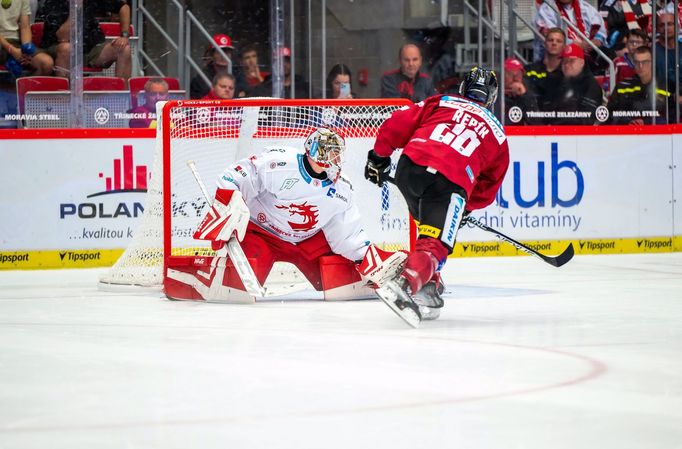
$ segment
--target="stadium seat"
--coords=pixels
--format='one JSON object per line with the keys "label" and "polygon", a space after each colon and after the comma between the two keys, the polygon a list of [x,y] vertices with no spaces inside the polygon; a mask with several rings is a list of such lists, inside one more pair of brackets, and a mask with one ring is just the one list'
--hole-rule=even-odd
{"label": "stadium seat", "polygon": [[[100,28],[106,37],[120,37],[120,23],[116,22],[100,22]],[[133,25],[131,23],[130,30],[130,37],[135,37],[134,29]]]}
{"label": "stadium seat", "polygon": [[93,76],[89,77],[83,78],[83,91],[122,91],[126,90],[125,80],[119,77],[97,76]]}
{"label": "stadium seat", "polygon": [[36,22],[31,25],[32,41],[36,46],[40,48],[42,43],[42,39],[44,30],[44,22]]}
{"label": "stadium seat", "polygon": [[16,80],[17,104],[20,115],[24,113],[25,97],[27,92],[32,91],[44,92],[63,91],[69,91],[69,83],[68,79],[59,77],[39,76],[31,76],[19,78]]}
{"label": "stadium seat", "polygon": [[[131,104],[132,108],[136,108],[138,104],[138,98],[140,95],[140,93],[144,93],[144,86],[148,80],[156,77],[145,76],[141,77],[133,77],[129,79],[129,84],[131,96]],[[181,91],[179,81],[177,78],[165,77],[161,79],[164,79],[168,83],[169,93],[171,95],[171,91],[182,92],[184,95],[184,91]]]}
{"label": "stadium seat", "polygon": [[61,128],[69,126],[69,110],[70,102],[69,83],[67,79],[58,77],[30,76],[16,79],[18,113],[26,116],[23,121],[26,128]]}

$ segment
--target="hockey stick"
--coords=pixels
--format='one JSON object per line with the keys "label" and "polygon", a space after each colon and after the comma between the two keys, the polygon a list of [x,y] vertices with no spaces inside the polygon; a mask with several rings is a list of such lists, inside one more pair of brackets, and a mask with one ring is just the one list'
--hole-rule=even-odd
{"label": "hockey stick", "polygon": [[[574,248],[572,243],[560,254],[556,256],[549,256],[542,254],[504,234],[499,231],[484,224],[469,215],[465,221],[483,230],[493,234],[498,238],[510,244],[518,249],[538,258],[551,265],[557,267],[561,267],[572,259],[574,255]],[[383,179],[392,184],[396,185],[393,177],[387,176]]]}
{"label": "hockey stick", "polygon": [[[239,242],[233,235],[226,244],[226,248],[231,261],[241,280],[248,293],[254,296],[264,297],[266,293],[266,289],[261,285],[247,259]],[[207,202],[210,204],[210,197],[196,168],[195,162],[190,159],[187,163]]]}
{"label": "hockey stick", "polygon": [[523,244],[492,228],[469,216],[465,221],[481,229],[489,232],[495,235],[500,239],[509,243],[518,249],[536,257],[553,266],[557,267],[561,267],[572,259],[574,255],[574,248],[572,243],[569,243],[568,247],[560,254],[556,256],[549,256],[542,254]]}

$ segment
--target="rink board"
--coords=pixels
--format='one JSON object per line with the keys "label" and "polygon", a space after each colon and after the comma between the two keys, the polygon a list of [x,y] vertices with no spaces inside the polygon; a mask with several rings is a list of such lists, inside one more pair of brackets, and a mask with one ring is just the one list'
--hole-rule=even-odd
{"label": "rink board", "polygon": [[[491,226],[521,241],[532,243],[542,252],[557,253],[572,241],[578,254],[682,251],[682,214],[679,197],[682,190],[682,127],[620,128],[584,128],[561,129],[561,135],[540,135],[526,128],[510,129],[511,164],[496,203],[474,215]],[[47,131],[18,130],[0,133],[0,151],[3,163],[0,167],[0,215],[5,218],[0,225],[0,269],[108,266],[112,264],[128,243],[144,209],[145,189],[141,188],[149,179],[154,149],[153,131],[110,130],[104,131],[51,130]],[[464,228],[459,235],[455,256],[515,255],[517,250],[496,240],[494,236],[476,229]],[[361,208],[366,208],[367,201],[360,199]],[[354,179],[356,186],[366,181]]]}

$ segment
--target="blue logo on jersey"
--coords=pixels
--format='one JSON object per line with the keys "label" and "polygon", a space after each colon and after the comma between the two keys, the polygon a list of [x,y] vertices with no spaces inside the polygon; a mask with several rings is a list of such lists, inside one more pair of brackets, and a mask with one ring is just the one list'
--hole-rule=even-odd
{"label": "blue logo on jersey", "polygon": [[334,188],[330,188],[327,192],[327,196],[333,198],[335,193],[336,193],[336,189]]}

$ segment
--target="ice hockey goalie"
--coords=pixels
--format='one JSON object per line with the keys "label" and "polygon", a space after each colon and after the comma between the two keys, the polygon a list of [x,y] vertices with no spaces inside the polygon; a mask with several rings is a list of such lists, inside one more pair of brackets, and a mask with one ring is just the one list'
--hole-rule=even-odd
{"label": "ice hockey goalie", "polygon": [[316,290],[324,292],[325,299],[348,299],[376,297],[356,268],[356,261],[362,260],[368,248],[369,240],[362,226],[350,183],[341,172],[341,163],[345,146],[343,138],[329,129],[319,128],[308,137],[302,149],[280,146],[267,148],[263,153],[234,163],[224,170],[217,183],[217,189],[211,209],[196,230],[193,238],[211,241],[213,248],[218,250],[215,256],[174,258],[173,266],[168,266],[165,283],[167,297],[174,299],[213,300],[231,302],[251,302],[256,299],[246,292],[242,282],[226,252],[225,243],[233,236],[238,240],[259,283],[264,284],[276,261],[289,262],[296,266]]}

